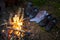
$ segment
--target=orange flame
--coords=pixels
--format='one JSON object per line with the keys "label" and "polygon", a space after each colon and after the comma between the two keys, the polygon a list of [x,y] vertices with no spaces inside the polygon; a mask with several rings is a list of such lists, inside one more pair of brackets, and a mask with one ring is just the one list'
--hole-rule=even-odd
{"label": "orange flame", "polygon": [[23,25],[23,19],[21,19],[23,18],[19,19],[19,16],[15,15],[13,18],[13,22],[11,23],[13,23],[13,27],[12,28],[17,30],[21,30],[21,26]]}
{"label": "orange flame", "polygon": [[[14,33],[15,35],[20,36],[21,33],[19,32],[20,31],[22,30],[22,25],[23,25],[23,16],[25,16],[23,14],[21,15],[21,19],[19,15],[16,15],[13,17],[13,19],[10,18],[9,21],[12,26],[12,29],[17,30],[17,31],[14,31]],[[13,20],[13,21],[12,21]]]}

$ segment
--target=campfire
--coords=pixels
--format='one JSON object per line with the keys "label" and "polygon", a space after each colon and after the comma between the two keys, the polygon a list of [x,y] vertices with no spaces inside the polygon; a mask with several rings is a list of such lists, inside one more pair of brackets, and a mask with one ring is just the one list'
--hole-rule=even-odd
{"label": "campfire", "polygon": [[12,25],[10,29],[12,29],[8,31],[9,34],[13,34],[12,33],[19,37],[22,35],[22,36],[24,35],[20,32],[22,32],[25,30],[22,31],[23,21],[23,13],[20,19],[18,15],[15,15],[12,20],[11,18],[9,21],[11,25]]}
{"label": "campfire", "polygon": [[[24,11],[20,11],[22,10],[20,7],[20,9],[17,14],[16,14],[12,17],[10,16],[9,20],[6,24],[6,30],[2,30],[2,33],[5,33],[8,40],[11,40],[13,37],[14,40],[21,40],[21,38],[23,38],[26,34],[25,33],[30,31],[24,26]],[[24,10],[24,9],[23,8],[23,10]],[[19,39],[17,39],[17,38],[18,38]]]}
{"label": "campfire", "polygon": [[[34,39],[35,40],[35,37],[39,39],[40,29],[40,27],[38,26],[39,25],[34,22],[31,22],[29,18],[24,18],[24,9],[22,8],[20,8],[17,13],[18,14],[10,15],[9,20],[6,20],[5,23],[1,24],[4,25],[5,29],[4,27],[2,31],[3,38],[1,39],[6,40],[14,40],[12,39],[17,40],[25,40],[26,39],[27,40],[32,39],[30,40]],[[0,24],[0,26],[1,26],[1,25]],[[39,32],[39,33],[38,34],[38,32]],[[4,34],[4,35],[3,36],[3,34]]]}
{"label": "campfire", "polygon": [[[13,26],[9,27],[11,29],[8,31],[8,35],[12,34],[15,35],[20,38],[20,37],[23,37],[24,35],[23,32],[25,31],[22,28],[23,27],[23,17],[24,15],[23,15],[23,12],[22,15],[21,14],[17,14],[13,18],[9,18],[9,24]],[[21,9],[20,9],[21,10]],[[21,15],[21,16],[20,16]]]}

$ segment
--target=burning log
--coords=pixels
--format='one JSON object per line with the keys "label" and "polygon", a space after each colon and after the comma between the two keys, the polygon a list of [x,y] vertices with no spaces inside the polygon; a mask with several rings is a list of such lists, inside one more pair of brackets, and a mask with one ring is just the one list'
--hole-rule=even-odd
{"label": "burning log", "polygon": [[[19,39],[23,38],[25,35],[29,35],[30,32],[29,29],[23,27],[25,26],[26,27],[24,24],[25,24],[24,21],[24,16],[23,18],[24,14],[24,11],[20,9],[18,12],[19,13],[14,16],[15,17],[10,17],[8,22],[1,24],[0,26],[5,25],[6,27],[5,31],[6,37],[6,39],[10,40],[11,38],[16,39],[18,38]],[[21,13],[23,14],[20,14]],[[2,31],[2,33],[3,33],[3,32]]]}

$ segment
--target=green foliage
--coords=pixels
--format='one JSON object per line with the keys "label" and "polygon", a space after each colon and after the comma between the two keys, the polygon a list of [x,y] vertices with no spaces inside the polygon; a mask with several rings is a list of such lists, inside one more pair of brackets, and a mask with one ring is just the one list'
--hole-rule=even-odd
{"label": "green foliage", "polygon": [[41,6],[45,4],[46,2],[46,0],[32,0],[33,4],[39,6]]}

